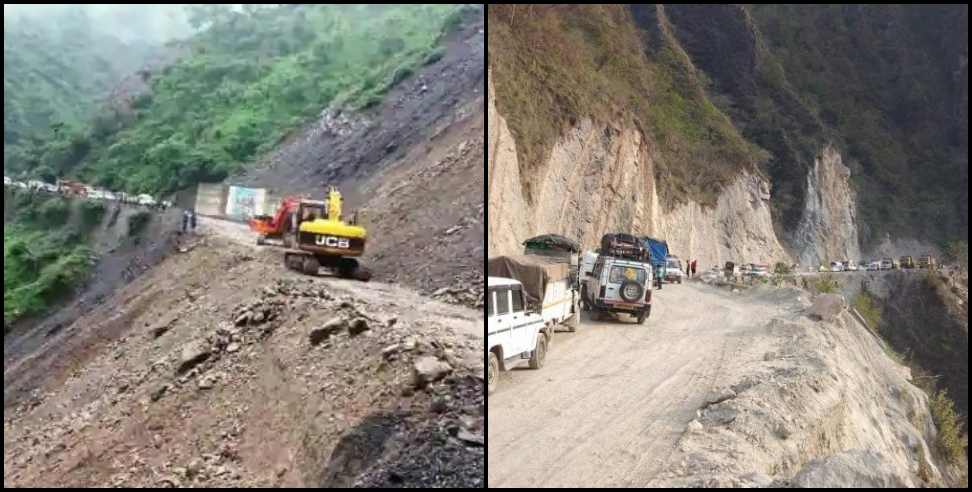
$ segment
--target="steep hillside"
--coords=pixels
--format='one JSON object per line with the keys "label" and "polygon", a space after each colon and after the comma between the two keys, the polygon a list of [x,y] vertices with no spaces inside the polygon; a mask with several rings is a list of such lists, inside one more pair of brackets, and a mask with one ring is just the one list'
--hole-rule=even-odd
{"label": "steep hillside", "polygon": [[257,248],[242,225],[203,222],[201,238],[110,297],[92,311],[69,322],[34,351],[4,359],[4,486],[102,486],[429,487],[482,487],[484,466],[482,354],[483,326],[482,311],[440,303],[392,285],[309,277],[282,269],[278,251]]}
{"label": "steep hillside", "polygon": [[481,10],[466,10],[460,18],[456,30],[443,40],[441,56],[416,69],[414,74],[389,91],[382,102],[369,110],[337,114],[328,110],[243,173],[229,178],[229,182],[268,188],[283,195],[303,193],[318,197],[328,184],[341,187],[349,208],[360,208],[365,214],[370,240],[363,260],[372,267],[378,279],[405,283],[429,292],[445,288],[473,289],[472,304],[482,292],[482,265],[485,254],[483,162],[485,24]]}
{"label": "steep hillside", "polygon": [[43,16],[37,15],[4,16],[4,174],[31,170],[42,176],[59,172],[58,163],[30,161],[29,148],[41,144],[54,133],[67,133],[86,122],[114,86],[126,75],[138,69],[146,58],[161,46],[137,40],[123,41],[93,21],[86,7],[75,6]]}
{"label": "steep hillside", "polygon": [[204,29],[173,49],[189,51],[158,73],[147,70],[139,73],[150,92],[138,92],[138,83],[125,84],[140,94],[124,105],[110,104],[86,126],[52,136],[30,149],[26,168],[33,170],[41,163],[54,162],[57,175],[69,174],[114,189],[154,193],[174,191],[204,180],[220,180],[276,146],[287,134],[327,108],[352,111],[370,108],[380,103],[386,93],[423,64],[441,58],[440,39],[456,27],[463,7],[446,5],[414,7],[398,6],[358,6],[346,7],[303,5],[299,6],[263,6],[241,9],[217,6],[196,9],[190,21]]}
{"label": "steep hillside", "polygon": [[[748,175],[765,182],[758,187],[772,218],[772,231],[758,234],[782,244],[787,256],[804,264],[858,256],[885,243],[917,239],[925,250],[932,244],[967,236],[967,7],[818,7],[641,5],[633,6],[490,6],[490,66],[495,93],[495,111],[504,121],[490,119],[489,180],[512,211],[495,215],[491,247],[502,253],[533,232],[560,232],[588,241],[613,227],[648,233],[665,230],[665,217],[679,216],[678,207],[695,204],[710,213],[732,195],[732,184]],[[720,242],[727,256],[732,249],[762,248],[769,257],[782,258],[748,233],[739,234],[721,224],[711,228],[700,215],[690,215],[673,226],[669,240],[682,255],[719,260],[697,244]],[[568,193],[568,204],[554,217],[542,210],[554,204],[539,191],[545,187]],[[596,220],[583,217],[586,202],[599,202]],[[748,214],[752,209],[736,202],[730,214]],[[707,231],[694,237],[684,229]],[[606,175],[604,163],[616,163]],[[500,138],[506,124],[510,138]]]}

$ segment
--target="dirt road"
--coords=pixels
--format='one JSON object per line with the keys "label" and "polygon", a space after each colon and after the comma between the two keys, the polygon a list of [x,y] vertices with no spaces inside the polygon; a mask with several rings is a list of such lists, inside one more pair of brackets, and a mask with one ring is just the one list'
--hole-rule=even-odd
{"label": "dirt road", "polygon": [[646,485],[666,466],[676,441],[716,387],[745,362],[762,355],[772,338],[764,335],[765,320],[784,313],[790,307],[754,297],[742,302],[739,295],[692,282],[656,290],[652,316],[641,327],[625,315],[617,321],[593,322],[585,315],[577,334],[558,333],[549,352],[545,368],[534,372],[523,366],[503,374],[498,391],[488,399],[488,487],[622,486],[629,487]]}

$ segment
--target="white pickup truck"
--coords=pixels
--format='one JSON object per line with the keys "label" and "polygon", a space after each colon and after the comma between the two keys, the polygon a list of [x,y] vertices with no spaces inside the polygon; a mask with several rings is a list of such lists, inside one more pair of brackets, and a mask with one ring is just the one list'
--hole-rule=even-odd
{"label": "white pickup truck", "polygon": [[568,331],[575,332],[579,322],[579,303],[580,299],[572,273],[570,264],[557,257],[536,255],[512,255],[495,257],[488,260],[488,276],[516,279],[522,283],[527,302],[532,307],[537,307],[546,327],[552,335],[555,328],[559,325],[566,327]]}
{"label": "white pickup truck", "polygon": [[548,345],[550,340],[545,330],[545,323],[539,313],[528,309],[523,284],[515,279],[495,277],[487,277],[487,357],[488,377],[487,382],[488,394],[493,393],[497,386],[499,373],[508,369],[523,360],[528,360],[531,369],[539,369],[543,366]]}

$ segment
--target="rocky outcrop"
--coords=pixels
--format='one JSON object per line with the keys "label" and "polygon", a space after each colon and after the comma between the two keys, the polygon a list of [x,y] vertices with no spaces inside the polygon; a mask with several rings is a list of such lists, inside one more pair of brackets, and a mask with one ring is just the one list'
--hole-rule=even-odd
{"label": "rocky outcrop", "polygon": [[840,296],[820,296],[835,308],[827,320],[815,319],[821,305],[804,299],[802,290],[756,289],[741,295],[784,303],[792,314],[772,319],[761,327],[772,341],[764,357],[737,362],[736,382],[718,380],[714,394],[699,408],[696,418],[688,423],[669,460],[671,466],[648,484],[653,487],[890,487],[941,486],[944,478],[934,450],[935,428],[925,393],[911,383],[910,371],[886,355],[879,340],[841,306]]}
{"label": "rocky outcrop", "polygon": [[801,220],[790,242],[801,265],[816,265],[829,263],[830,261],[848,259],[856,260],[861,257],[858,237],[856,193],[849,180],[850,170],[843,164],[841,154],[832,146],[828,144],[814,160],[814,165],[807,177],[805,206]]}
{"label": "rocky outcrop", "polygon": [[527,208],[522,189],[515,143],[505,120],[496,109],[494,88],[492,82],[492,73],[488,73],[488,89],[487,194],[489,199],[488,252],[490,256],[515,252],[518,244],[517,239],[521,240],[529,236],[526,217],[523,213]]}
{"label": "rocky outcrop", "polygon": [[704,207],[692,200],[667,210],[660,202],[654,164],[665,157],[657,154],[651,141],[639,129],[596,123],[589,119],[581,120],[554,145],[547,161],[524,177],[533,184],[534,196],[532,202],[525,196],[520,184],[524,168],[517,160],[516,145],[503,117],[496,111],[494,90],[490,80],[488,103],[489,256],[519,253],[523,239],[542,233],[559,233],[577,240],[586,248],[594,248],[604,233],[619,231],[661,237],[668,241],[671,252],[684,258],[697,258],[704,269],[728,260],[768,263],[790,260],[773,231],[769,202],[771,186],[760,176],[743,173],[720,192],[715,207]]}

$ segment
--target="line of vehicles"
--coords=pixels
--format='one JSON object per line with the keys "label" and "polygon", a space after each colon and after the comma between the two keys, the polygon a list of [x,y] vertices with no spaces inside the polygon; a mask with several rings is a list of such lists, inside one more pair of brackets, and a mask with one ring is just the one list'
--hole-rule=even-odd
{"label": "line of vehicles", "polygon": [[831,262],[829,269],[821,265],[818,271],[844,272],[849,271],[872,271],[906,269],[937,269],[937,264],[936,259],[930,255],[926,255],[920,256],[916,262],[912,256],[906,255],[896,259],[890,257],[886,257],[879,260],[861,260],[857,262],[846,260]]}
{"label": "line of vehicles", "polygon": [[492,393],[497,385],[499,373],[525,360],[533,370],[541,368],[558,327],[572,332],[578,328],[581,311],[588,311],[595,320],[623,313],[642,325],[651,313],[653,287],[661,288],[662,282],[681,283],[685,275],[680,258],[669,254],[667,243],[650,237],[638,237],[628,234],[615,233],[603,235],[599,250],[582,252],[578,243],[562,236],[549,234],[525,240],[523,254],[497,257],[488,259],[487,294],[487,344],[488,392]]}
{"label": "line of vehicles", "polygon": [[172,206],[171,202],[163,200],[156,200],[153,196],[146,194],[135,195],[122,192],[113,192],[95,187],[76,181],[59,179],[53,184],[38,180],[18,181],[4,176],[4,186],[14,187],[26,190],[60,194],[67,197],[76,197],[101,200],[117,201],[123,203],[141,205],[151,207],[158,207],[167,208]]}

